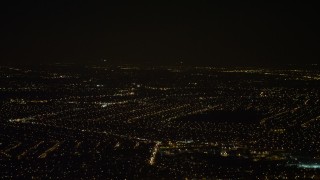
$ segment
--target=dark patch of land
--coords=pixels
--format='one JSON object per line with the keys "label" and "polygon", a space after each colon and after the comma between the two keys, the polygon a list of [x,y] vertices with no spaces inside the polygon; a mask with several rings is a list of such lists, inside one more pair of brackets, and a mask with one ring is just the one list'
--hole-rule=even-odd
{"label": "dark patch of land", "polygon": [[258,123],[261,119],[261,115],[260,113],[256,111],[251,111],[243,110],[231,111],[220,110],[216,111],[209,111],[204,113],[191,115],[182,117],[177,119],[177,121],[192,122],[204,122],[223,123],[225,122],[230,123],[241,123],[245,124]]}

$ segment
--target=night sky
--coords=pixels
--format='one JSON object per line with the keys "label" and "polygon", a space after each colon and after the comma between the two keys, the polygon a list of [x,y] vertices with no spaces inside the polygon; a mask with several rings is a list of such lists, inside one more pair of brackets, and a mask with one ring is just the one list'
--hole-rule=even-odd
{"label": "night sky", "polygon": [[208,66],[273,66],[289,64],[307,64],[317,63],[320,57],[319,52],[319,13],[317,5],[293,1],[289,3],[261,3],[257,4],[246,1],[234,4],[230,1],[220,4],[205,0],[187,1],[161,1],[157,2],[152,0],[148,2],[134,1],[129,2],[123,1],[98,3],[91,1],[13,1],[1,2],[0,7],[1,20],[0,37],[0,63],[20,64],[25,63],[33,64],[59,62],[95,63],[106,59],[108,64],[125,64],[172,65],[179,64],[182,60],[186,65]]}

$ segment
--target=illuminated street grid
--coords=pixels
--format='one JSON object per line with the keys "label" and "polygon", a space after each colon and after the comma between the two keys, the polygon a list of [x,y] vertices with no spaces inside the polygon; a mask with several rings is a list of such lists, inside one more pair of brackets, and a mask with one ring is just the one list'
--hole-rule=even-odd
{"label": "illuminated street grid", "polygon": [[319,178],[320,154],[320,74],[319,70],[236,68],[231,69],[203,67],[194,68],[170,67],[150,67],[142,68],[129,66],[109,67],[90,66],[84,67],[60,64],[36,68],[4,66],[0,68],[1,119],[0,134],[0,176],[6,178],[28,177],[49,178],[85,177],[153,178],[165,177],[170,178],[252,178]]}

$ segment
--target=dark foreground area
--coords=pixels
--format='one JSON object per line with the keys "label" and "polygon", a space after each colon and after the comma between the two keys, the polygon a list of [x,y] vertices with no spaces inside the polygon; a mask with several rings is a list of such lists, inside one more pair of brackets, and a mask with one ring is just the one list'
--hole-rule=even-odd
{"label": "dark foreground area", "polygon": [[196,68],[178,67],[90,66],[77,66],[69,64],[57,64],[36,67],[18,66],[0,66],[0,178],[59,178],[68,179],[72,178],[121,179],[186,179],[199,178],[218,179],[252,178],[271,179],[295,179],[320,178],[320,96],[320,71],[316,69],[297,69],[222,68],[200,67]]}

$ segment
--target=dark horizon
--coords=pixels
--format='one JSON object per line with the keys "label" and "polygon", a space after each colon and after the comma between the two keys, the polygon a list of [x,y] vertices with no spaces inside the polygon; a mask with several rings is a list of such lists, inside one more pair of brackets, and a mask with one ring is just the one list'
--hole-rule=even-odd
{"label": "dark horizon", "polygon": [[0,67],[18,67],[22,68],[45,67],[65,66],[70,67],[70,66],[77,67],[101,67],[101,68],[105,67],[109,68],[124,67],[129,67],[150,68],[154,67],[157,68],[165,67],[182,68],[221,68],[234,69],[241,68],[268,69],[289,69],[294,70],[292,69],[315,70],[320,70],[320,63],[314,63],[296,64],[292,63],[288,64],[258,64],[260,63],[252,64],[231,64],[233,65],[227,64],[210,64],[186,62],[176,62],[162,63],[147,61],[149,62],[133,62],[117,61],[119,62],[113,61],[105,61],[105,59],[95,59],[90,61],[54,61],[32,62],[26,62],[28,61],[18,63],[14,61],[8,62],[0,62]]}
{"label": "dark horizon", "polygon": [[99,62],[106,59],[109,64],[158,65],[175,65],[181,62],[186,65],[195,66],[224,66],[228,67],[241,66],[281,66],[289,64],[295,64],[299,65],[314,64],[319,61],[319,29],[317,22],[319,15],[314,4],[296,1],[289,3],[252,3],[247,1],[240,4],[214,3],[205,0],[192,3],[188,2],[151,2],[147,3],[139,2],[106,3],[69,1],[43,2],[5,2],[1,8],[1,16],[2,26],[1,30],[0,57],[2,64],[24,64],[55,63],[53,62],[87,64]]}

